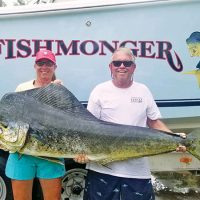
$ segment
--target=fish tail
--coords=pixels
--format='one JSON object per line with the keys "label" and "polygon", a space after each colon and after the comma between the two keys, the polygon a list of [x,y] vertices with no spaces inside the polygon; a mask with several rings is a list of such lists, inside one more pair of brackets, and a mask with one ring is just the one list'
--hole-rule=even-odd
{"label": "fish tail", "polygon": [[199,129],[195,129],[195,130],[188,134],[186,141],[187,141],[186,143],[187,151],[193,155],[195,157],[200,160],[200,127]]}

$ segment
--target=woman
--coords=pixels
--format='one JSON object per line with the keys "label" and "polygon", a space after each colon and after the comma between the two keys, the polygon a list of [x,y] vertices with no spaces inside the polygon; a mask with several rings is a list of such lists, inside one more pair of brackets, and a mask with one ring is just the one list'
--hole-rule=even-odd
{"label": "woman", "polygon": [[[33,181],[36,176],[39,179],[43,193],[44,200],[61,200],[61,177],[65,174],[64,160],[62,160],[63,164],[55,163],[41,158],[28,155],[22,155],[18,153],[10,153],[7,163],[6,168],[6,174],[12,181],[13,195],[15,200],[32,200],[32,195]],[[35,65],[34,66],[36,73],[36,79],[21,84],[16,88],[16,92],[22,91],[45,86],[52,82],[56,83],[61,84],[61,80],[56,80],[55,73],[56,68],[57,68],[55,56],[51,51],[47,50],[40,50],[36,55]]]}

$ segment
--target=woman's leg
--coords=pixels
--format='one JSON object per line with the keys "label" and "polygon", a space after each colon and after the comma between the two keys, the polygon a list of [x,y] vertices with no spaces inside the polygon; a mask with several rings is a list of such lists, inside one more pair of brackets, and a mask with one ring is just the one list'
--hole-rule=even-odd
{"label": "woman's leg", "polygon": [[12,187],[14,200],[32,200],[32,192],[33,180],[16,180],[12,179]]}
{"label": "woman's leg", "polygon": [[55,163],[44,159],[38,159],[37,164],[37,172],[36,177],[39,179],[43,193],[44,200],[60,200],[61,198],[61,187],[62,183],[61,182],[61,177],[65,174],[65,170],[64,161],[63,159],[60,161],[64,163],[62,164]]}
{"label": "woman's leg", "polygon": [[61,178],[57,178],[53,179],[40,179],[40,183],[42,188],[44,200],[60,200],[61,198]]}

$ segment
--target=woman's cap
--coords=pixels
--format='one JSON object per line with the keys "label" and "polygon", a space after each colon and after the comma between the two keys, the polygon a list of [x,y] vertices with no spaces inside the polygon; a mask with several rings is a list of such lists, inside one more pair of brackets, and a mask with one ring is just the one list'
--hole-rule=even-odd
{"label": "woman's cap", "polygon": [[46,49],[44,50],[45,49],[38,51],[36,55],[36,59],[35,62],[36,62],[42,59],[47,59],[51,61],[55,64],[56,64],[56,59],[54,53],[51,51]]}

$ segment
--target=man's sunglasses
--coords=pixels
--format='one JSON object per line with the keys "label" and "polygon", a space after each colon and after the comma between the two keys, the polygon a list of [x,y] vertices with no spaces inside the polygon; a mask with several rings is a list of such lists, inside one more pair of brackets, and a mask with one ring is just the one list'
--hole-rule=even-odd
{"label": "man's sunglasses", "polygon": [[132,63],[133,64],[135,63],[132,61],[112,61],[112,64],[116,67],[120,67],[123,62],[123,65],[126,67],[131,67]]}
{"label": "man's sunglasses", "polygon": [[41,66],[46,65],[47,67],[51,67],[55,64],[53,62],[49,61],[37,61],[36,64],[37,65],[40,67],[43,67]]}

